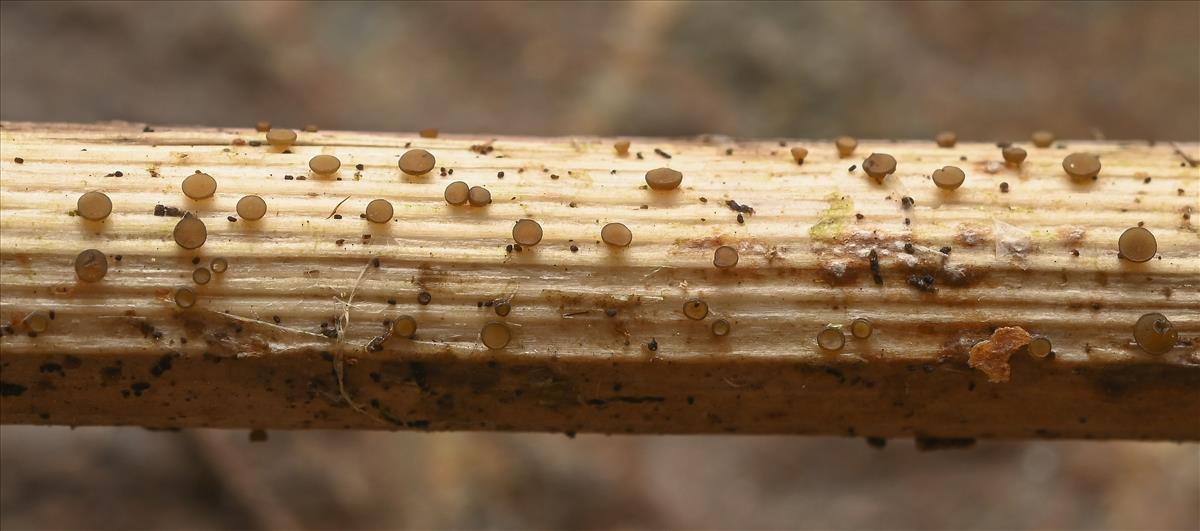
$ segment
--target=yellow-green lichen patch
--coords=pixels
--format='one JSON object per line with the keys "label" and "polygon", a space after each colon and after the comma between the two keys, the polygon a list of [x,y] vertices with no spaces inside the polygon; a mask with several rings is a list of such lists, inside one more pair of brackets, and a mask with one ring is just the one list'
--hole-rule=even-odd
{"label": "yellow-green lichen patch", "polygon": [[830,206],[819,214],[819,221],[810,228],[809,233],[811,239],[817,241],[830,241],[837,237],[842,231],[849,218],[853,213],[853,201],[850,196],[832,192],[824,198]]}

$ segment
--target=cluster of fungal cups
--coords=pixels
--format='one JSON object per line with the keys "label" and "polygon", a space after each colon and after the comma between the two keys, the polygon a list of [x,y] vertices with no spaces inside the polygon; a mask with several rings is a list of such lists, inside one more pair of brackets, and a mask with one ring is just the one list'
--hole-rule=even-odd
{"label": "cluster of fungal cups", "polygon": [[[1153,312],[1140,318],[1134,327],[1134,343],[1150,354],[1162,354],[1172,349],[1178,334],[1166,316]],[[1147,262],[1157,255],[1157,243],[1151,231],[1139,225],[1122,232],[1117,243],[1119,259],[1133,263]],[[207,226],[196,214],[186,210],[172,231],[176,244],[187,251],[201,248],[207,240]],[[108,273],[107,255],[97,249],[86,249],[77,255],[74,266],[78,280],[87,283],[101,282]],[[445,187],[444,198],[449,205],[487,206],[493,200],[488,189],[454,180]],[[79,196],[75,213],[89,222],[105,221],[113,211],[113,201],[102,191],[89,191]],[[1102,168],[1098,156],[1088,153],[1071,153],[1062,160],[1063,170],[1076,181],[1096,180]],[[181,191],[191,202],[209,200],[217,193],[217,179],[198,170],[181,181]],[[436,167],[436,157],[425,149],[409,149],[398,159],[398,167],[404,174],[417,177],[426,175]],[[678,170],[662,166],[645,172],[646,187],[658,194],[679,190],[685,176]],[[887,153],[872,153],[860,164],[865,173],[880,183],[897,170],[897,159]],[[512,225],[512,240],[520,246],[533,247],[543,241],[543,226],[533,219],[521,218]],[[490,349],[506,348],[512,337],[511,329],[501,321],[486,322],[479,335],[481,342]],[[257,195],[247,195],[237,200],[236,216],[250,222],[262,220],[268,212],[267,200]],[[946,193],[959,189],[966,181],[966,173],[957,166],[944,166],[931,174],[934,185]],[[609,222],[600,229],[600,240],[617,249],[633,244],[633,232],[623,223]],[[261,122],[256,129],[265,132],[267,144],[286,153],[298,140],[294,130],[271,128],[269,123]],[[829,324],[816,335],[817,347],[828,352],[843,349],[846,339],[842,325]],[[392,222],[395,212],[390,201],[380,198],[369,201],[363,216],[368,222],[380,224]],[[192,280],[197,285],[204,285],[229,268],[225,258],[214,258],[208,266],[193,269]],[[321,154],[310,158],[308,166],[315,175],[328,176],[336,174],[342,163],[335,155]],[[714,250],[712,264],[719,270],[733,269],[739,262],[737,247],[723,244]],[[392,321],[389,337],[414,338],[418,326],[414,317],[405,315]],[[690,320],[703,320],[709,316],[709,305],[699,298],[685,301],[682,313]],[[1029,155],[1023,148],[1002,143],[1002,157],[1009,166],[1020,166]],[[855,339],[868,339],[874,327],[867,318],[854,318],[847,328]],[[180,308],[190,308],[198,302],[194,289],[182,286],[174,291],[173,299]],[[1033,357],[1046,357],[1053,351],[1049,338],[1036,336],[1027,347]],[[858,145],[858,140],[844,135],[833,142],[839,157],[851,157]],[[934,140],[940,148],[954,148],[958,139],[954,131],[939,132]],[[1036,131],[1031,138],[1034,147],[1049,148],[1056,138],[1050,132]],[[721,317],[712,321],[711,330],[716,337],[731,333],[731,321]],[[806,147],[791,147],[790,153],[796,164],[804,164],[810,153]],[[617,156],[628,156],[631,143],[625,139],[613,145]],[[497,316],[506,317],[512,306],[504,300],[494,306]],[[437,138],[436,129],[421,132],[422,138]],[[422,304],[428,304],[428,293],[422,293]],[[35,318],[36,323],[44,330],[46,324]],[[306,130],[317,131],[314,125]]]}

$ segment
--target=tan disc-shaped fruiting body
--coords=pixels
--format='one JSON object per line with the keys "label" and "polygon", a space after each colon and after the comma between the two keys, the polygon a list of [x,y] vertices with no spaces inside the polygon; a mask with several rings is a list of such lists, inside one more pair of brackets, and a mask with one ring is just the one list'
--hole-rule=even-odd
{"label": "tan disc-shaped fruiting body", "polygon": [[309,162],[309,167],[312,172],[319,175],[331,175],[335,173],[339,170],[341,163],[337,157],[326,154],[320,154],[311,158]]}
{"label": "tan disc-shaped fruiting body", "polygon": [[839,326],[828,325],[817,334],[816,339],[818,345],[821,349],[829,351],[836,351],[842,349],[845,344],[845,336]]}
{"label": "tan disc-shaped fruiting body", "polygon": [[632,232],[628,227],[621,223],[607,223],[601,230],[601,240],[607,244],[618,247],[625,247],[631,244],[632,240]]}
{"label": "tan disc-shaped fruiting body", "polygon": [[79,216],[92,221],[100,221],[106,218],[111,214],[113,207],[111,200],[106,194],[96,191],[90,191],[81,195],[77,201],[77,212]]}
{"label": "tan disc-shaped fruiting body", "polygon": [[225,258],[221,257],[216,257],[211,260],[210,265],[211,270],[215,273],[221,274],[226,272],[228,269],[228,262]]}
{"label": "tan disc-shaped fruiting body", "polygon": [[1048,131],[1040,130],[1032,133],[1031,138],[1033,144],[1039,148],[1046,148],[1051,146],[1055,139],[1054,134]]}
{"label": "tan disc-shaped fruiting body", "polygon": [[435,128],[427,128],[419,131],[419,136],[423,138],[437,138],[439,135],[439,130]]}
{"label": "tan disc-shaped fruiting body", "polygon": [[511,304],[507,301],[502,301],[494,303],[494,310],[495,314],[501,317],[506,317],[511,311]]}
{"label": "tan disc-shaped fruiting body", "polygon": [[645,175],[645,179],[648,186],[652,189],[662,191],[672,190],[678,188],[682,182],[683,174],[679,171],[663,167],[649,170]]}
{"label": "tan disc-shaped fruiting body", "polygon": [[194,269],[192,276],[194,282],[199,285],[207,284],[211,279],[212,275],[211,271],[205,267],[201,267]]}
{"label": "tan disc-shaped fruiting body", "polygon": [[238,216],[247,221],[256,221],[262,219],[265,215],[267,211],[267,205],[264,199],[256,195],[248,195],[240,198],[236,205],[236,211]]}
{"label": "tan disc-shaped fruiting body", "polygon": [[365,211],[365,217],[370,222],[378,224],[388,223],[392,220],[394,213],[394,209],[391,203],[384,199],[375,199],[367,204]]}
{"label": "tan disc-shaped fruiting body", "polygon": [[393,323],[391,329],[391,337],[398,337],[407,339],[411,339],[415,334],[417,330],[417,321],[411,316],[405,315],[397,318]]}
{"label": "tan disc-shaped fruiting body", "polygon": [[294,130],[288,129],[272,129],[265,134],[265,138],[268,144],[281,150],[290,148],[297,140],[297,134]]}
{"label": "tan disc-shaped fruiting body", "polygon": [[858,339],[867,339],[873,334],[873,325],[869,319],[861,317],[855,319],[851,322],[850,331],[852,336]]}
{"label": "tan disc-shaped fruiting body", "polygon": [[965,180],[965,173],[959,168],[955,166],[947,166],[934,171],[932,175],[932,179],[937,187],[944,190],[954,190],[960,187]]}
{"label": "tan disc-shaped fruiting body", "polygon": [[197,172],[190,175],[183,180],[181,187],[183,194],[193,200],[200,200],[210,198],[215,194],[217,187],[217,182],[212,176],[206,173]]}
{"label": "tan disc-shaped fruiting body", "polygon": [[702,320],[708,315],[709,307],[705,301],[697,298],[693,298],[684,303],[682,311],[686,318],[693,320]]}
{"label": "tan disc-shaped fruiting body", "polygon": [[620,140],[614,143],[614,150],[618,156],[624,156],[628,155],[630,146],[631,144],[629,140]]}
{"label": "tan disc-shaped fruiting body", "polygon": [[1154,355],[1164,354],[1173,348],[1178,339],[1178,332],[1170,321],[1160,313],[1149,313],[1141,316],[1135,324],[1134,331],[1134,339],[1138,346],[1147,353]]}
{"label": "tan disc-shaped fruiting body", "polygon": [[727,319],[717,319],[713,321],[710,329],[714,336],[721,337],[728,335],[731,330],[731,325]]}
{"label": "tan disc-shaped fruiting body", "polygon": [[492,321],[485,324],[482,328],[480,334],[480,341],[488,348],[494,350],[505,348],[509,343],[511,339],[511,331],[504,323]]}
{"label": "tan disc-shaped fruiting body", "polygon": [[207,230],[205,225],[201,220],[188,212],[176,225],[173,231],[174,240],[180,247],[190,250],[196,249],[202,246],[205,242],[207,238]]}
{"label": "tan disc-shaped fruiting body", "polygon": [[531,219],[520,219],[514,225],[512,232],[513,241],[523,246],[533,246],[539,243],[543,236],[543,229],[537,222]]}
{"label": "tan disc-shaped fruiting body", "polygon": [[461,205],[467,203],[469,198],[470,187],[464,182],[458,180],[447,185],[444,192],[444,198],[447,203],[451,205]]}
{"label": "tan disc-shaped fruiting body", "polygon": [[177,288],[174,293],[174,302],[181,308],[190,308],[195,305],[197,298],[195,292],[189,288]]}
{"label": "tan disc-shaped fruiting body", "polygon": [[713,265],[720,269],[727,269],[736,266],[739,260],[739,256],[738,252],[733,246],[719,246],[714,252]]}
{"label": "tan disc-shaped fruiting body", "polygon": [[896,160],[893,156],[883,153],[873,153],[863,161],[862,166],[863,170],[871,177],[880,182],[889,175],[895,172],[896,168]]}
{"label": "tan disc-shaped fruiting body", "polygon": [[943,131],[936,134],[935,137],[935,141],[938,146],[944,148],[950,148],[955,146],[957,141],[957,134],[952,131]]}
{"label": "tan disc-shaped fruiting body", "polygon": [[417,176],[424,175],[432,171],[436,164],[436,158],[429,151],[422,149],[411,149],[403,154],[398,161],[398,165],[401,170],[408,175]]}
{"label": "tan disc-shaped fruiting body", "polygon": [[471,206],[479,207],[488,205],[492,202],[491,193],[486,188],[479,186],[473,186],[468,191],[468,201]]}
{"label": "tan disc-shaped fruiting body", "polygon": [[1098,175],[1101,169],[1101,164],[1099,159],[1096,155],[1088,153],[1073,153],[1064,158],[1062,165],[1067,174],[1074,179],[1079,180],[1095,179]]}
{"label": "tan disc-shaped fruiting body", "polygon": [[96,249],[86,249],[78,254],[74,263],[74,267],[77,277],[82,281],[91,283],[100,281],[106,276],[108,269],[107,256],[102,252]]}
{"label": "tan disc-shaped fruiting body", "polygon": [[42,333],[48,329],[50,322],[49,316],[45,312],[35,311],[27,315],[23,320],[24,326],[29,330],[36,333]]}
{"label": "tan disc-shaped fruiting body", "polygon": [[848,136],[837,137],[835,141],[835,145],[840,157],[845,158],[851,156],[858,144],[857,140]]}
{"label": "tan disc-shaped fruiting body", "polygon": [[1029,354],[1036,358],[1045,358],[1051,354],[1052,350],[1052,344],[1050,340],[1043,336],[1035,336],[1030,342],[1027,347]]}
{"label": "tan disc-shaped fruiting body", "polygon": [[1131,227],[1123,232],[1118,240],[1118,249],[1120,257],[1131,262],[1140,263],[1151,260],[1157,253],[1157,240],[1151,232],[1143,227]]}
{"label": "tan disc-shaped fruiting body", "polygon": [[1019,165],[1024,162],[1027,156],[1027,152],[1022,148],[1015,146],[1009,146],[1002,149],[1002,156],[1006,163],[1013,166]]}
{"label": "tan disc-shaped fruiting body", "polygon": [[792,147],[790,152],[794,160],[797,164],[803,164],[808,154],[808,150],[803,147]]}
{"label": "tan disc-shaped fruiting body", "polygon": [[257,121],[255,127],[256,131],[261,132],[267,132],[272,129],[270,121]]}

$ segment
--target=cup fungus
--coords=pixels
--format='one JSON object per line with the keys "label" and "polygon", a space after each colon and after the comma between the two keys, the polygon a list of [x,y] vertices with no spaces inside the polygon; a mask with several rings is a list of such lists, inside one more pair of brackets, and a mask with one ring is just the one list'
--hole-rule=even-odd
{"label": "cup fungus", "polygon": [[618,156],[624,156],[628,155],[629,149],[631,144],[629,140],[621,140],[614,143],[614,148]]}
{"label": "cup fungus", "polygon": [[188,288],[178,288],[174,294],[174,302],[181,308],[191,308],[196,302],[197,298],[195,292]]}
{"label": "cup fungus", "polygon": [[267,209],[266,201],[257,195],[248,195],[240,198],[236,205],[236,212],[243,220],[254,221],[259,220],[265,216]]}
{"label": "cup fungus", "polygon": [[1096,155],[1088,153],[1073,153],[1064,158],[1062,165],[1064,169],[1073,179],[1080,180],[1095,179],[1098,175],[1101,169],[1101,164],[1099,159]]}
{"label": "cup fungus", "polygon": [[1031,139],[1034,145],[1039,148],[1046,148],[1051,146],[1055,139],[1054,134],[1048,131],[1040,130],[1035,132],[1031,135]]}
{"label": "cup fungus", "polygon": [[311,158],[309,162],[309,167],[312,172],[319,175],[331,175],[339,170],[341,164],[339,159],[331,155],[321,154]]}
{"label": "cup fungus", "polygon": [[266,132],[271,130],[271,122],[263,120],[265,121],[258,121],[255,126],[256,131],[261,132]]}
{"label": "cup fungus", "polygon": [[862,168],[867,174],[878,182],[882,182],[885,177],[895,172],[896,168],[896,160],[892,155],[881,153],[872,153],[869,157],[864,160],[862,164]]}
{"label": "cup fungus", "polygon": [[192,276],[194,282],[199,285],[203,285],[208,283],[211,279],[211,271],[207,268],[203,267],[199,267],[194,270]]}
{"label": "cup fungus", "polygon": [[714,252],[714,256],[713,263],[715,267],[722,269],[732,268],[737,265],[739,258],[738,252],[734,247],[728,246],[719,246]]}
{"label": "cup fungus", "polygon": [[419,131],[419,136],[423,138],[437,138],[439,135],[439,130],[435,128],[427,128]]}
{"label": "cup fungus", "polygon": [[459,181],[455,181],[446,186],[444,193],[444,198],[447,203],[451,205],[461,205],[467,203],[469,196],[469,187],[465,182]]}
{"label": "cup fungus", "polygon": [[417,176],[423,175],[431,171],[436,166],[436,158],[429,152],[423,149],[411,149],[403,154],[399,160],[398,165],[401,170],[408,175]]}
{"label": "cup fungus", "polygon": [[207,230],[205,225],[201,220],[190,213],[186,213],[184,216],[176,225],[173,232],[174,239],[179,246],[185,249],[191,250],[201,247],[205,242],[207,238]]}
{"label": "cup fungus", "polygon": [[480,338],[483,344],[488,348],[494,350],[501,349],[507,346],[511,339],[511,331],[504,323],[492,321],[485,324],[481,330],[480,334]]}
{"label": "cup fungus", "polygon": [[50,320],[47,314],[40,311],[30,312],[24,319],[23,322],[26,328],[32,332],[41,333],[48,329]]}
{"label": "cup fungus", "polygon": [[721,337],[728,335],[731,330],[731,324],[725,319],[717,319],[712,322],[711,331],[714,336]]}
{"label": "cup fungus", "polygon": [[1142,227],[1132,227],[1124,231],[1118,239],[1118,245],[1119,257],[1132,262],[1139,263],[1149,261],[1157,254],[1157,244],[1156,239],[1150,231]]}
{"label": "cup fungus", "polygon": [[503,301],[494,303],[494,310],[496,314],[501,317],[506,317],[511,311],[511,304],[506,301]]}
{"label": "cup fungus", "polygon": [[645,175],[646,184],[652,189],[662,191],[677,189],[680,186],[683,176],[681,172],[669,168],[661,167],[648,171]]}
{"label": "cup fungus", "polygon": [[1052,351],[1052,344],[1050,340],[1043,336],[1035,336],[1030,342],[1027,348],[1031,356],[1038,358],[1046,358]]}
{"label": "cup fungus", "polygon": [[380,224],[387,223],[391,221],[394,214],[394,210],[392,205],[389,201],[382,199],[375,199],[367,204],[365,211],[366,219],[370,222]]}
{"label": "cup fungus", "polygon": [[211,260],[210,265],[211,270],[215,273],[223,273],[227,271],[228,267],[228,261],[224,258],[218,257]]}
{"label": "cup fungus", "polygon": [[537,244],[541,241],[543,234],[542,226],[532,219],[520,219],[514,225],[512,232],[513,241],[523,246],[533,246]]}
{"label": "cup fungus", "polygon": [[632,233],[628,227],[621,223],[608,223],[601,229],[601,239],[607,244],[618,247],[625,247],[631,244],[632,240]]}
{"label": "cup fungus", "polygon": [[265,138],[269,145],[279,149],[288,149],[296,142],[297,138],[296,132],[290,129],[272,129],[266,133]]}
{"label": "cup fungus", "polygon": [[808,154],[808,150],[803,147],[793,147],[790,151],[793,158],[797,164],[803,164]]}
{"label": "cup fungus", "polygon": [[97,282],[103,279],[106,275],[108,269],[107,258],[104,253],[96,249],[88,249],[79,253],[76,258],[74,265],[77,276],[81,281],[88,282]]}
{"label": "cup fungus", "polygon": [[200,200],[209,198],[213,196],[217,188],[216,180],[210,175],[205,173],[198,172],[190,175],[183,180],[181,187],[184,194],[191,199],[196,200]]}
{"label": "cup fungus", "polygon": [[957,141],[957,134],[952,131],[941,131],[935,137],[935,141],[938,146],[944,148],[950,148],[955,146]]}
{"label": "cup fungus", "polygon": [[963,183],[965,179],[965,174],[960,168],[953,166],[946,166],[942,168],[934,171],[932,175],[932,179],[937,187],[944,190],[954,190],[960,187]]}
{"label": "cup fungus", "polygon": [[823,350],[832,351],[840,350],[845,345],[845,336],[840,327],[832,325],[828,325],[818,333],[816,338],[818,346]]}
{"label": "cup fungus", "polygon": [[860,339],[865,339],[870,337],[873,332],[873,325],[869,319],[860,317],[855,319],[851,322],[850,331],[853,337]]}
{"label": "cup fungus", "polygon": [[486,188],[479,186],[472,186],[468,191],[468,201],[471,206],[479,207],[488,205],[492,202],[491,193]]}
{"label": "cup fungus", "polygon": [[1027,152],[1022,148],[1014,146],[1009,146],[1002,149],[1002,156],[1006,163],[1014,166],[1019,165],[1027,158]]}
{"label": "cup fungus", "polygon": [[688,319],[695,320],[702,320],[708,315],[709,307],[707,303],[700,299],[693,298],[685,302],[683,306],[683,313]]}
{"label": "cup fungus", "polygon": [[397,318],[393,323],[391,329],[391,336],[410,339],[414,336],[417,329],[417,321],[411,316],[405,315]]}
{"label": "cup fungus", "polygon": [[835,141],[835,145],[840,157],[844,158],[850,156],[856,148],[858,144],[857,140],[848,136],[840,136]]}
{"label": "cup fungus", "polygon": [[112,203],[110,198],[106,194],[96,191],[90,191],[81,195],[77,201],[77,213],[84,218],[93,221],[99,221],[108,217],[112,211]]}
{"label": "cup fungus", "polygon": [[1134,326],[1134,338],[1139,347],[1149,354],[1158,355],[1164,354],[1173,348],[1178,338],[1178,333],[1171,322],[1163,315],[1159,313],[1149,313],[1140,317]]}

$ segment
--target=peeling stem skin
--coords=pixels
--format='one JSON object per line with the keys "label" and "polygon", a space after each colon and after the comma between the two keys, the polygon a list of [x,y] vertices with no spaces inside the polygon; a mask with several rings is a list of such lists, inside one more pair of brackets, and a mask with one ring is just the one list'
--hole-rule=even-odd
{"label": "peeling stem skin", "polygon": [[[1199,145],[1062,141],[1030,152],[1022,166],[1005,166],[995,144],[861,141],[855,153],[889,152],[898,169],[880,184],[859,172],[848,176],[832,141],[746,142],[634,138],[629,156],[617,156],[610,138],[497,138],[486,155],[469,149],[494,137],[336,132],[301,133],[289,152],[232,142],[262,136],[251,129],[172,128],[139,124],[70,125],[4,122],[0,131],[0,327],[0,422],[11,423],[287,428],[472,429],[678,433],[716,432],[857,434],[874,436],[1200,438],[1200,353],[1200,242],[1192,216],[1200,207],[1200,172],[1179,155],[1200,158]],[[1021,349],[1010,355],[1008,382],[994,383],[967,363],[970,348],[1004,326],[1052,339],[1054,355],[1037,360]],[[1164,355],[1147,355],[1132,342],[1133,323],[1150,311],[1164,314],[1179,332],[1179,343]],[[208,225],[207,241],[195,251],[183,250],[171,236],[178,217],[153,215],[157,203],[194,213]],[[1139,265],[1117,259],[1117,238],[1139,222],[1155,234],[1159,257]],[[811,339],[829,323],[845,327],[859,316],[870,318],[875,333],[830,353]],[[479,330],[498,316],[480,301],[510,300],[510,345],[492,352],[479,342]],[[405,176],[396,165],[405,145],[430,151],[452,175]],[[494,201],[485,208],[448,205],[443,190],[454,179],[488,187]],[[1074,183],[1062,170],[1062,159],[1074,151],[1098,154],[1104,165],[1097,181]],[[679,189],[666,193],[643,189],[647,171],[664,164],[654,148],[671,154],[670,167],[687,175]],[[109,273],[97,284],[76,281],[74,257],[91,247],[108,255]],[[112,198],[113,213],[101,222],[70,215],[80,194],[93,189]],[[536,218],[545,231],[537,247],[509,251],[513,219]],[[201,202],[183,197],[179,183],[198,169],[218,180],[217,194]],[[263,196],[271,209],[255,223],[227,222],[241,196]],[[356,215],[375,197],[397,204],[393,223],[372,224]],[[596,240],[608,222],[625,223],[635,234],[632,246],[616,249]],[[318,153],[339,157],[344,169],[333,176],[299,180]],[[940,191],[927,176],[949,164],[968,174],[961,189]],[[201,286],[191,282],[192,270],[216,257],[227,258],[230,270]],[[411,314],[420,324],[412,339],[387,337],[384,321]],[[737,267],[719,271],[712,263],[716,247],[734,246],[740,257]],[[54,311],[46,330],[31,337],[22,320],[32,313]],[[692,297],[709,303],[709,315],[691,322],[678,310]],[[196,305],[180,309],[171,297],[179,287],[196,291]],[[756,211],[739,225],[725,203],[731,199]],[[715,319],[728,319],[733,332],[716,338],[709,328]],[[920,291],[905,279],[932,278],[935,290]],[[875,284],[867,256],[875,250],[882,284]],[[790,154],[793,146],[809,150],[802,166]],[[428,306],[415,302],[423,290],[433,296]]]}

